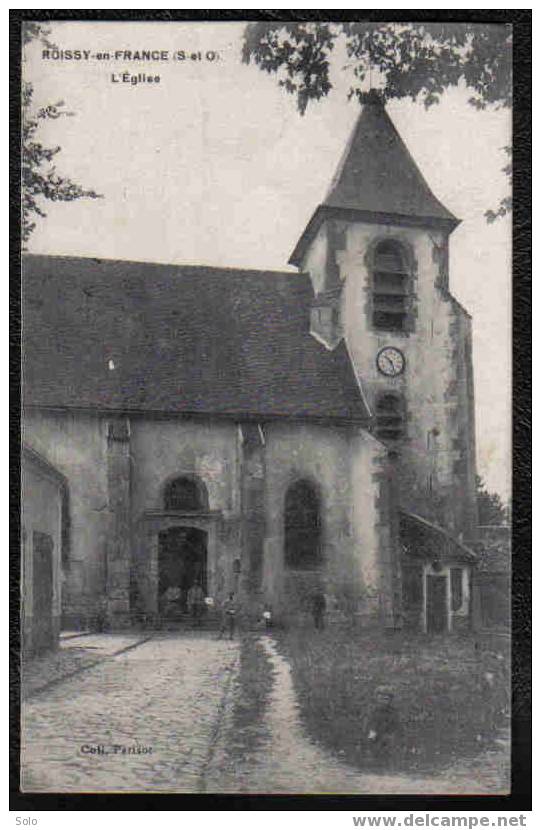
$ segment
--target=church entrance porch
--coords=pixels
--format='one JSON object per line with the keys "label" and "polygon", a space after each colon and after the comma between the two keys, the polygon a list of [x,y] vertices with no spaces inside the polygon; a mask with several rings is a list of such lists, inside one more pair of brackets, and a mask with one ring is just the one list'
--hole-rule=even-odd
{"label": "church entrance porch", "polygon": [[201,601],[207,594],[207,533],[203,530],[193,527],[172,527],[158,533],[158,607],[160,615],[168,618],[177,617],[191,610],[192,600],[196,597]]}
{"label": "church entrance porch", "polygon": [[150,625],[161,620],[179,618],[191,610],[191,600],[197,598],[202,610],[206,607],[205,598],[211,598],[219,604],[229,583],[227,572],[232,568],[233,554],[239,548],[224,544],[227,531],[220,511],[208,511],[189,512],[169,510],[163,511],[149,510],[143,514],[134,534],[135,541],[132,567],[133,599],[131,605],[133,618]]}

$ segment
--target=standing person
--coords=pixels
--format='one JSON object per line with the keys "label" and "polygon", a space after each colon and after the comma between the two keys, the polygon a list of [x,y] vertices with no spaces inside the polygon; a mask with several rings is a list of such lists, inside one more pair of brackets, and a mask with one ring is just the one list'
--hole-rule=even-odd
{"label": "standing person", "polygon": [[272,605],[268,602],[264,604],[263,617],[265,628],[268,632],[272,627]]}
{"label": "standing person", "polygon": [[162,595],[162,615],[167,618],[172,619],[179,615],[179,601],[181,592],[179,587],[171,585],[165,591]]}
{"label": "standing person", "polygon": [[202,608],[204,600],[204,594],[200,584],[195,581],[194,583],[188,592],[188,604],[191,615],[195,623],[199,623],[202,611]]}
{"label": "standing person", "polygon": [[229,639],[233,639],[235,631],[237,609],[234,598],[234,594],[230,593],[228,598],[223,607],[222,622],[220,633],[221,638],[227,629],[229,635]]}
{"label": "standing person", "polygon": [[370,743],[373,759],[378,767],[392,769],[399,761],[403,736],[403,731],[398,712],[394,702],[394,690],[386,685],[375,688],[374,705],[368,717],[366,738]]}
{"label": "standing person", "polygon": [[324,619],[326,608],[326,601],[325,596],[322,591],[318,591],[313,595],[312,602],[312,611],[315,627],[318,630],[324,630]]}

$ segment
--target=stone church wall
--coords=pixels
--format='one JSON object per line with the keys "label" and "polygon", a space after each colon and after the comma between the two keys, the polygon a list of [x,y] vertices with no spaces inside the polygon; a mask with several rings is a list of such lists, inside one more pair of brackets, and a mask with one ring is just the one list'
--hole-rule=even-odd
{"label": "stone church wall", "polygon": [[224,600],[228,591],[236,591],[239,586],[235,571],[235,560],[240,558],[239,445],[238,426],[230,421],[191,421],[187,419],[160,419],[146,420],[138,418],[131,421],[131,450],[133,469],[132,500],[133,532],[132,548],[143,605],[155,612],[154,602],[156,574],[152,572],[157,536],[160,530],[174,525],[176,520],[152,515],[164,510],[164,491],[167,483],[180,476],[193,476],[203,483],[208,494],[209,511],[215,517],[179,520],[175,524],[196,526],[208,533],[208,593],[219,601]]}
{"label": "stone church wall", "polygon": [[187,474],[195,475],[204,482],[208,493],[210,510],[221,510],[227,517],[239,511],[238,486],[238,430],[236,424],[230,421],[191,421],[187,419],[159,419],[147,420],[131,418],[131,451],[134,470],[132,493],[133,514],[136,518],[147,509],[163,509],[163,498],[165,485],[176,477]]}
{"label": "stone church wall", "polygon": [[[305,605],[316,586],[325,591],[333,607],[341,611],[391,618],[395,575],[391,489],[384,446],[360,428],[275,421],[247,426],[230,421],[177,418],[147,418],[29,411],[25,417],[25,441],[65,475],[69,490],[70,521],[68,557],[64,577],[62,606],[65,626],[130,625],[136,612],[151,621],[158,612],[158,578],[159,534],[179,526],[189,526],[207,534],[207,593],[219,602],[232,590],[239,594],[249,614],[260,613],[264,601],[271,602],[278,617]],[[321,496],[322,552],[323,567],[315,573],[294,574],[284,567],[284,500],[289,485],[299,478],[313,482]],[[164,489],[171,480],[181,476],[195,477],[205,485],[209,505],[200,513],[178,516],[164,508]]]}
{"label": "stone church wall", "polygon": [[[133,589],[132,560],[135,578],[142,575],[143,602],[155,610],[148,593],[156,587],[149,584],[149,558],[156,553],[158,531],[176,521],[157,518],[145,521],[146,512],[160,513],[163,509],[163,494],[166,483],[177,476],[194,474],[208,489],[210,511],[217,515],[214,521],[203,520],[202,529],[208,529],[212,549],[209,553],[210,581],[213,592],[221,596],[237,587],[233,574],[233,561],[240,556],[239,545],[238,427],[230,422],[208,423],[174,419],[122,419],[95,414],[44,412],[33,410],[25,413],[24,437],[26,442],[61,472],[68,480],[70,517],[68,565],[63,575],[62,604],[65,627],[84,627],[109,623],[111,615],[129,625],[130,593]],[[114,440],[115,434],[123,432],[122,440]],[[175,523],[197,525],[192,520]]]}
{"label": "stone church wall", "polygon": [[[365,432],[354,428],[274,423],[265,426],[267,479],[266,494],[267,531],[265,545],[263,591],[266,600],[272,602],[278,613],[285,616],[309,610],[310,593],[317,589],[325,591],[331,610],[380,616],[380,594],[389,590],[386,568],[393,550],[388,523],[383,515],[388,485],[384,475],[385,453],[382,445]],[[292,571],[284,566],[284,499],[289,485],[298,479],[308,480],[315,485],[320,495],[323,521],[323,560],[321,569],[316,571]]]}

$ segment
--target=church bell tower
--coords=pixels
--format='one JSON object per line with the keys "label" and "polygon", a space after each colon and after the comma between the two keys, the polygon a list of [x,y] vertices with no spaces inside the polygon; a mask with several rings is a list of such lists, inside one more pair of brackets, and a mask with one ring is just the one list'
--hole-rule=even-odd
{"label": "church bell tower", "polygon": [[378,93],[372,91],[364,105],[324,201],[316,209],[289,260],[311,278],[314,294],[311,312],[311,333],[325,349],[333,350],[344,339],[373,417],[373,432],[397,458],[400,506],[441,526],[460,538],[471,539],[475,536],[475,450],[470,316],[449,291],[448,238],[460,221],[434,196],[391,120]]}

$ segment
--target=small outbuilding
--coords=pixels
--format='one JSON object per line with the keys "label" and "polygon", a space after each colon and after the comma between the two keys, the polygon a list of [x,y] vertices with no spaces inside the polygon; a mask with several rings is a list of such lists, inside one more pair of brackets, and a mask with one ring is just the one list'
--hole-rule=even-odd
{"label": "small outbuilding", "polygon": [[62,557],[66,558],[68,489],[66,479],[48,462],[32,449],[24,446],[22,454],[22,572],[21,577],[22,599],[22,633],[23,649],[26,654],[35,654],[57,646],[61,622]]}
{"label": "small outbuilding", "polygon": [[477,556],[472,550],[435,524],[417,515],[400,512],[400,536],[402,551],[402,587],[404,623],[406,627],[419,629],[432,634],[470,630],[472,623],[472,575],[477,562]]}

